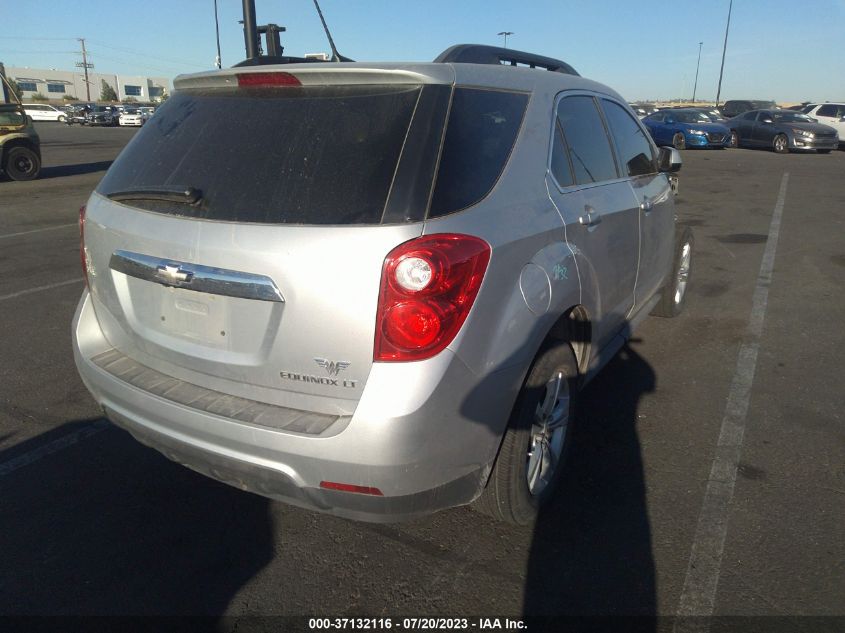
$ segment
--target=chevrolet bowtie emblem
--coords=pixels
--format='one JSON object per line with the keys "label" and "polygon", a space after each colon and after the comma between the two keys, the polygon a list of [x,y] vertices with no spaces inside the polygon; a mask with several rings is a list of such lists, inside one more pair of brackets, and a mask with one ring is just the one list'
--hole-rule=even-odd
{"label": "chevrolet bowtie emblem", "polygon": [[191,280],[193,273],[189,271],[184,271],[177,265],[164,265],[157,267],[156,274],[159,277],[165,280],[173,282],[187,282]]}

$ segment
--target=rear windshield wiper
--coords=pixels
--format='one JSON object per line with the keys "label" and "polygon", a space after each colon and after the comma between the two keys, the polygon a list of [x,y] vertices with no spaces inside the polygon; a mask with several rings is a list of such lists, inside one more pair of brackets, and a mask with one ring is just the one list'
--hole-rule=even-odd
{"label": "rear windshield wiper", "polygon": [[188,205],[196,205],[200,203],[203,198],[201,190],[192,187],[178,186],[168,186],[150,186],[141,188],[122,190],[111,192],[105,195],[110,199],[117,201],[148,200],[180,203]]}

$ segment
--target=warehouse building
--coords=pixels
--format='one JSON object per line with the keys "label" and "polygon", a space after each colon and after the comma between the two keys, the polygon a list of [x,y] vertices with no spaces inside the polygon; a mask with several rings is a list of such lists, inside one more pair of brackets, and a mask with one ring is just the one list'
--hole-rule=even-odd
{"label": "warehouse building", "polygon": [[[6,67],[6,76],[16,81],[21,91],[23,100],[31,102],[37,93],[51,100],[66,100],[74,98],[84,101],[88,100],[84,73],[80,71],[67,71],[12,67]],[[120,100],[124,100],[130,97],[140,102],[159,102],[163,96],[170,94],[170,81],[166,78],[89,72],[90,101],[99,101],[103,80],[112,87]]]}

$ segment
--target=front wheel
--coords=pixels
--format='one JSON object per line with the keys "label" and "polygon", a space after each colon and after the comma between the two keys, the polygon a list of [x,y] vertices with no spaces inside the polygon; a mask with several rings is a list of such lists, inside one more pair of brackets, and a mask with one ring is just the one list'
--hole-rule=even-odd
{"label": "front wheel", "polygon": [[686,146],[684,134],[679,132],[674,134],[672,140],[672,144],[675,149],[680,150],[684,150]]}
{"label": "front wheel", "polygon": [[19,146],[11,148],[7,153],[4,166],[4,170],[11,179],[17,181],[27,181],[35,179],[40,174],[41,162],[36,152],[27,147]]}
{"label": "front wheel", "polygon": [[685,302],[687,289],[692,268],[694,237],[692,231],[688,226],[676,232],[676,240],[673,264],[669,279],[661,291],[660,299],[651,312],[652,315],[663,317],[676,317],[682,312]]}
{"label": "front wheel", "polygon": [[729,147],[732,148],[738,148],[739,144],[739,139],[738,134],[735,130],[731,130],[730,134]]}
{"label": "front wheel", "polygon": [[773,141],[773,148],[774,152],[781,154],[788,153],[789,149],[787,136],[783,134],[778,134]]}
{"label": "front wheel", "polygon": [[578,384],[578,373],[575,355],[569,342],[549,339],[543,346],[534,361],[516,401],[491,474],[482,495],[475,503],[475,509],[499,520],[518,525],[526,525],[535,519],[541,506],[551,498],[560,480],[571,435]]}
{"label": "front wheel", "polygon": [[66,117],[63,115],[59,115],[57,119],[57,120],[59,123],[63,123],[66,121]]}

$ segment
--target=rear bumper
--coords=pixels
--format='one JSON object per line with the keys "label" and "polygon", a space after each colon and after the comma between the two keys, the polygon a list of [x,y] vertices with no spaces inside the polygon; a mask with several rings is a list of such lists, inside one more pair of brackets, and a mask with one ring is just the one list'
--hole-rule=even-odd
{"label": "rear bumper", "polygon": [[[273,429],[191,407],[151,393],[114,376],[90,360],[111,347],[101,331],[87,290],[79,303],[73,326],[75,363],[85,384],[113,422],[176,462],[228,484],[298,506],[359,520],[382,522],[404,520],[473,501],[484,487],[523,373],[515,367],[478,378],[448,350],[427,362],[375,365],[356,411],[339,432],[334,427],[318,435]],[[324,489],[319,486],[324,480],[380,489],[381,496]]]}

